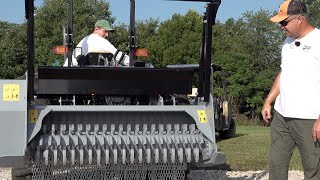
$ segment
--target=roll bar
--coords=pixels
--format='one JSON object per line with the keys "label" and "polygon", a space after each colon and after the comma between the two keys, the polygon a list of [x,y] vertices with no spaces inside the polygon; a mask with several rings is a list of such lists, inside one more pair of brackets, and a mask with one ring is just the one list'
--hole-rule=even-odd
{"label": "roll bar", "polygon": [[34,62],[35,56],[34,29],[34,0],[25,0],[25,17],[27,20],[27,36],[28,48],[28,52],[27,73],[28,71],[27,76],[28,90],[27,99],[28,103],[34,100],[34,81],[35,73]]}

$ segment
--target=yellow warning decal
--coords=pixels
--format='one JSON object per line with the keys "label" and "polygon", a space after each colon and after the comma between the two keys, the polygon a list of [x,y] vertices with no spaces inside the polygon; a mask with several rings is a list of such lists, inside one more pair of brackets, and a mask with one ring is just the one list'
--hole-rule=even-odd
{"label": "yellow warning decal", "polygon": [[207,123],[208,122],[205,110],[197,110],[199,121],[201,123]]}
{"label": "yellow warning decal", "polygon": [[20,97],[20,85],[18,84],[3,84],[3,101],[19,101]]}
{"label": "yellow warning decal", "polygon": [[30,109],[29,112],[29,119],[30,123],[36,123],[38,118],[38,111],[35,109]]}

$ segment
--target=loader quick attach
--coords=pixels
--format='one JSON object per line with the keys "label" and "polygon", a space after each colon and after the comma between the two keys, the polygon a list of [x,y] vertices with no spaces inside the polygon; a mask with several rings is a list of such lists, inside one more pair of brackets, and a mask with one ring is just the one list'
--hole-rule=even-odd
{"label": "loader quick attach", "polygon": [[[217,67],[211,64],[212,28],[220,2],[216,0],[208,1],[206,13],[203,19],[203,38],[199,64],[193,65],[174,65],[163,68],[156,68],[144,62],[136,62],[133,54],[135,50],[134,17],[131,16],[130,27],[130,67],[122,67],[91,65],[67,67],[47,66],[39,66],[37,79],[34,74],[34,7],[33,0],[25,0],[26,6],[26,17],[28,21],[28,42],[29,46],[28,61],[28,72],[26,78],[18,80],[0,80],[0,166],[7,166],[14,167],[12,171],[13,179],[78,179],[186,179],[185,171],[193,167],[204,167],[224,163],[225,159],[223,154],[218,152],[215,136],[215,109],[217,103],[211,94],[212,74]],[[197,97],[187,96],[192,93],[194,75],[199,76]],[[70,0],[69,26],[72,27],[73,1]],[[67,43],[68,55],[72,55],[73,46]],[[69,28],[68,36],[72,39],[72,28]],[[131,0],[131,11],[134,11],[134,0]]]}

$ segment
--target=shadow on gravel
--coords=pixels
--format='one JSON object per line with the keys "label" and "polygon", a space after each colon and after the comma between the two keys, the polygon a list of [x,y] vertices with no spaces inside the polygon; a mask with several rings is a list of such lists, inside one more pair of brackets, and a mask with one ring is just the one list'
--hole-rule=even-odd
{"label": "shadow on gravel", "polygon": [[220,165],[216,165],[208,167],[191,167],[190,170],[221,170],[230,171],[232,170],[229,164],[222,164]]}
{"label": "shadow on gravel", "polygon": [[235,171],[215,170],[193,170],[188,173],[187,176],[187,180],[257,180],[266,179],[266,177],[265,176],[269,173],[266,171],[257,172],[251,171],[253,172],[247,171],[248,172]]}
{"label": "shadow on gravel", "polygon": [[[216,141],[219,142],[225,140],[227,139],[224,139],[220,138],[218,134],[216,134]],[[238,138],[239,137],[249,135],[247,134],[236,134],[235,137],[229,139]]]}

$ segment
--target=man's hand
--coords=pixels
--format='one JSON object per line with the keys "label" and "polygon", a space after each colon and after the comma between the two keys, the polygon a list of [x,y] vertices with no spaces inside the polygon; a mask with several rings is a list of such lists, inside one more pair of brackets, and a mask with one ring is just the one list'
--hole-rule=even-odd
{"label": "man's hand", "polygon": [[270,123],[269,122],[271,118],[271,105],[272,103],[280,93],[280,81],[281,71],[280,71],[277,76],[269,93],[265,101],[264,100],[264,105],[263,105],[261,113],[264,121],[268,123]]}
{"label": "man's hand", "polygon": [[[269,123],[269,122],[271,118],[271,105],[269,103],[265,102],[262,109],[261,113],[264,121],[267,123]],[[319,127],[320,129],[320,126]]]}
{"label": "man's hand", "polygon": [[314,142],[320,141],[320,115],[319,117],[315,123],[312,130],[312,135]]}

